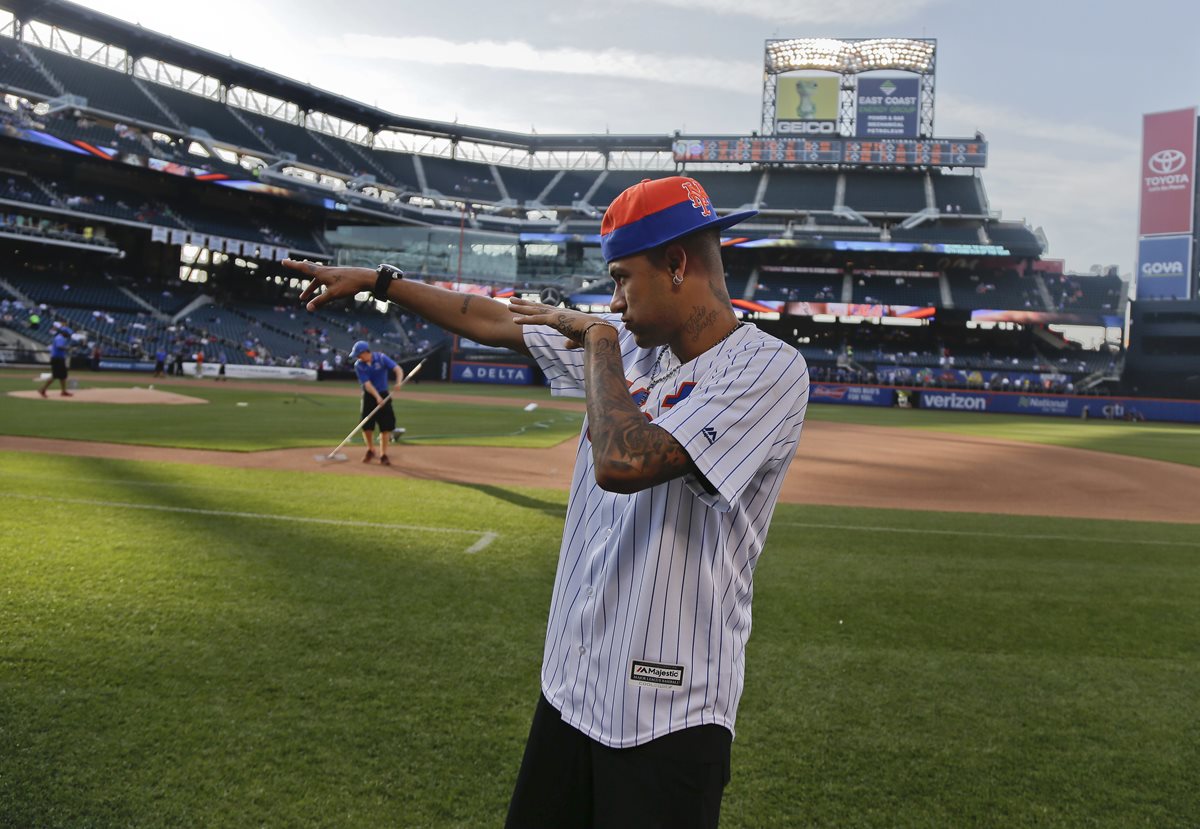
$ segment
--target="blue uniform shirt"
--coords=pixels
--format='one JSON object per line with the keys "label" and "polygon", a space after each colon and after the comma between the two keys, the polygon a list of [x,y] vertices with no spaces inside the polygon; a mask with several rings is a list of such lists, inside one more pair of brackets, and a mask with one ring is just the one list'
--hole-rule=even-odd
{"label": "blue uniform shirt", "polygon": [[355,369],[360,385],[370,381],[377,392],[382,396],[387,396],[390,372],[394,370],[397,364],[385,354],[378,352],[372,352],[370,364],[358,359],[355,363]]}
{"label": "blue uniform shirt", "polygon": [[50,348],[50,356],[53,358],[64,358],[68,356],[68,351],[71,341],[69,335],[64,335],[60,329],[59,333],[55,335]]}

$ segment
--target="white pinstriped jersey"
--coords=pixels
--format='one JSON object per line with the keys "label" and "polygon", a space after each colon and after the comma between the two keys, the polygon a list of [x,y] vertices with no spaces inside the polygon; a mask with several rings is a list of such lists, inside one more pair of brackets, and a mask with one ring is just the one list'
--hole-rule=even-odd
{"label": "white pinstriped jersey", "polygon": [[[597,486],[586,420],[577,454],[549,618],[541,679],[543,692],[567,723],[603,744],[618,748],[641,744],[672,731],[703,724],[718,724],[732,730],[743,686],[745,645],[751,628],[752,579],[782,483],[799,440],[808,398],[808,371],[802,356],[793,348],[747,324],[645,395],[658,351],[639,348],[616,316],[606,316],[618,329],[625,374],[635,401],[687,451],[711,488],[691,475],[631,494],[610,493]],[[525,342],[558,395],[583,396],[583,350],[566,350],[563,336],[550,327],[525,327]],[[678,361],[670,354],[660,372],[668,372]]]}

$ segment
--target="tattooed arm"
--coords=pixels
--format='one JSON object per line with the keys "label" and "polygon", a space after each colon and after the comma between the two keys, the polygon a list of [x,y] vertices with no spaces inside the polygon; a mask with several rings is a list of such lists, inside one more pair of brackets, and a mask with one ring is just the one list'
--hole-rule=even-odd
{"label": "tattooed arm", "polygon": [[[505,303],[483,296],[456,292],[415,280],[394,280],[388,288],[388,299],[412,311],[438,326],[481,343],[507,348],[529,356],[520,327],[515,324]],[[372,291],[375,285],[376,272],[368,268],[326,266],[293,260],[285,260],[282,265],[311,280],[299,298],[311,312],[329,301]]]}
{"label": "tattooed arm", "polygon": [[649,422],[630,396],[615,330],[608,325],[599,325],[588,331],[585,340],[586,355],[585,370],[587,408],[593,458],[597,483],[605,490],[624,493],[636,492],[696,471],[693,462],[682,446],[669,432]]}

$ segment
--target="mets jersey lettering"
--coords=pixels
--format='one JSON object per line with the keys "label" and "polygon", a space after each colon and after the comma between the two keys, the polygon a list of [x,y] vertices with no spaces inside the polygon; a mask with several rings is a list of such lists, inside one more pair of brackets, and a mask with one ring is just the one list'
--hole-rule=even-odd
{"label": "mets jersey lettering", "polygon": [[[618,327],[623,365],[634,398],[656,426],[667,430],[689,454],[700,475],[676,479],[632,494],[607,493],[596,484],[586,421],[581,432],[547,629],[541,679],[543,692],[567,723],[603,744],[620,748],[644,743],[668,732],[703,724],[718,724],[732,730],[743,686],[745,645],[750,631],[751,582],[783,480],[800,438],[808,396],[808,369],[797,350],[749,325],[681,368],[676,379],[647,391],[658,351],[639,348],[615,314],[604,317]],[[563,336],[550,327],[525,327],[524,340],[558,395],[584,396],[583,349],[566,350]]]}

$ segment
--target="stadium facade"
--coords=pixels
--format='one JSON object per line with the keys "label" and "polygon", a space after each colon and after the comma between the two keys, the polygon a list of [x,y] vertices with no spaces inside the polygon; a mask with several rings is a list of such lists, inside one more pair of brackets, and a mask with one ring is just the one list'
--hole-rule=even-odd
{"label": "stadium facade", "polygon": [[[803,350],[817,378],[831,382],[1080,393],[1118,391],[1125,353],[1118,347],[1130,308],[1125,285],[1115,272],[1077,276],[1044,256],[1046,239],[1022,222],[1006,221],[990,202],[983,178],[988,148],[985,136],[939,138],[932,132],[935,43],[927,40],[769,41],[765,51],[764,130],[747,135],[540,135],[444,123],[385,112],[65,2],[8,2],[0,20],[0,83],[6,95],[0,149],[5,265],[0,278],[9,355],[45,345],[55,320],[70,324],[108,366],[141,367],[158,348],[245,363],[336,370],[350,342],[365,335],[401,355],[442,353],[445,376],[499,382],[536,381],[530,365],[456,341],[416,320],[363,302],[310,318],[294,309],[295,283],[277,263],[287,255],[354,265],[391,261],[418,278],[490,295],[555,291],[581,307],[603,307],[609,296],[597,239],[602,214],[615,195],[642,178],[681,173],[701,179],[719,212],[755,208],[760,214],[724,241],[731,294],[740,312]],[[1088,348],[1063,336],[1078,329],[1097,332]]]}

